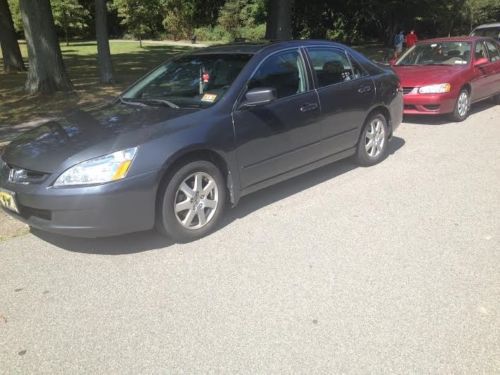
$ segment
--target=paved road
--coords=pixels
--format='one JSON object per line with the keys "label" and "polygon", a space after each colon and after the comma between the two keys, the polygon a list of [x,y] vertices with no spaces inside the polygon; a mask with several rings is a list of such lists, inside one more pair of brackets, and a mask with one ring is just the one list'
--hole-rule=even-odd
{"label": "paved road", "polygon": [[407,121],[399,130],[391,146],[392,155],[380,165],[370,168],[357,168],[349,162],[341,162],[245,198],[239,207],[231,211],[222,229],[206,239],[186,245],[174,245],[151,233],[94,241],[70,240],[38,233],[0,243],[0,373],[268,373],[500,373],[500,107],[482,103],[468,120],[460,124],[418,119]]}

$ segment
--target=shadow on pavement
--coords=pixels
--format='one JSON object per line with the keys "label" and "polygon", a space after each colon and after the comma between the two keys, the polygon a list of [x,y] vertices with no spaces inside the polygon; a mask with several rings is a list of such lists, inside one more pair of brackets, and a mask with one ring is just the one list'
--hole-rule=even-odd
{"label": "shadow on pavement", "polygon": [[[268,205],[281,200],[357,168],[359,166],[350,158],[320,168],[243,197],[237,207],[227,210],[218,229],[228,226],[234,221],[244,217]],[[91,254],[113,255],[130,254],[170,247],[175,243],[153,231],[139,232],[120,236],[92,239],[67,237],[32,229],[31,233],[39,238],[60,248],[70,251]],[[388,158],[404,146],[405,142],[402,138],[394,137],[389,144]]]}
{"label": "shadow on pavement", "polygon": [[[430,115],[406,115],[403,122],[418,125],[452,125],[456,123],[451,120],[447,115],[440,115],[436,116]],[[486,110],[495,106],[492,100],[487,99],[472,105],[469,116],[473,116],[477,113]]]}

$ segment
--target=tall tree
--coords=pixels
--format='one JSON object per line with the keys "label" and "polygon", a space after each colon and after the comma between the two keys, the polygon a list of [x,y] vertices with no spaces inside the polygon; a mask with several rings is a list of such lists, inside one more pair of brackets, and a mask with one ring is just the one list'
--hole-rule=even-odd
{"label": "tall tree", "polygon": [[147,34],[155,32],[158,16],[160,19],[160,26],[162,19],[164,1],[160,0],[150,0],[146,1],[140,0],[114,0],[113,2],[118,12],[118,16],[122,19],[121,24],[126,26],[129,32],[133,34],[134,37],[138,39],[141,47],[142,47],[142,39]]}
{"label": "tall tree", "polygon": [[106,4],[107,0],[95,0],[95,16],[96,32],[98,56],[98,64],[101,82],[106,84],[114,82],[112,63],[110,53],[109,41],[107,23],[107,6]]}
{"label": "tall tree", "polygon": [[275,40],[287,40],[292,38],[292,11],[294,4],[294,0],[268,0],[268,15],[266,31],[266,39]]}
{"label": "tall tree", "polygon": [[89,14],[88,10],[81,5],[78,0],[52,0],[51,2],[53,15],[55,24],[63,30],[65,37],[66,45],[69,45],[69,36],[70,32],[75,31],[80,32],[88,27],[87,25]]}
{"label": "tall tree", "polygon": [[20,6],[25,36],[28,48],[29,64],[29,69],[25,87],[28,92],[32,94],[51,94],[58,90],[69,91],[73,88],[65,69],[55,27],[49,0],[20,0]]}
{"label": "tall tree", "polygon": [[17,40],[17,37],[14,28],[12,17],[7,0],[0,0],[0,42],[3,58],[4,70],[5,72],[20,71],[25,70],[25,68]]}

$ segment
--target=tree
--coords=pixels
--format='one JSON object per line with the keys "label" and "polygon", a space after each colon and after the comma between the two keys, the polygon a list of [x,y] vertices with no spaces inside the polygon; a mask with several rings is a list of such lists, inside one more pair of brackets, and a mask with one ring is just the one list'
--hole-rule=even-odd
{"label": "tree", "polygon": [[7,0],[0,0],[0,43],[2,52],[4,68],[5,72],[21,71],[25,70],[25,68],[17,40],[16,32],[15,31],[11,14]]}
{"label": "tree", "polygon": [[266,32],[266,39],[275,40],[287,40],[292,38],[292,12],[294,4],[294,0],[268,0],[268,13]]}
{"label": "tree", "polygon": [[98,64],[100,75],[100,82],[106,84],[114,82],[113,76],[113,72],[111,60],[107,24],[107,6],[106,4],[107,0],[95,0],[95,15],[96,33],[98,56]]}
{"label": "tree", "polygon": [[32,94],[40,93],[43,94],[51,94],[58,90],[69,91],[73,88],[65,69],[50,6],[49,0],[20,0],[20,6],[23,23],[24,32],[28,48],[29,64],[29,69],[25,87],[28,92]]}
{"label": "tree", "polygon": [[118,16],[122,18],[121,23],[127,27],[128,31],[132,33],[134,37],[138,39],[141,47],[142,47],[142,39],[144,35],[156,31],[158,16],[160,20],[161,25],[163,10],[163,2],[160,0],[150,0],[146,1],[140,0],[115,0],[114,4],[118,12]]}
{"label": "tree", "polygon": [[194,17],[195,5],[193,1],[181,0],[165,0],[164,5],[166,13],[163,23],[165,30],[173,36],[174,40],[177,40],[183,37],[189,37],[192,35],[192,31],[194,27]]}
{"label": "tree", "polygon": [[83,31],[87,26],[87,24],[89,13],[77,0],[52,0],[52,10],[55,24],[63,30],[65,37],[66,45],[69,45],[69,35],[70,31]]}

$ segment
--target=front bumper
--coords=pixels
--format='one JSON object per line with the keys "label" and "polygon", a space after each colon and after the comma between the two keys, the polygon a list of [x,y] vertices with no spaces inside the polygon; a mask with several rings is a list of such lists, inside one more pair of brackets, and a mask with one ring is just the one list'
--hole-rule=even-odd
{"label": "front bumper", "polygon": [[454,93],[436,94],[416,94],[410,93],[403,96],[404,104],[404,115],[439,115],[453,112],[456,101],[456,96]]}
{"label": "front bumper", "polygon": [[12,216],[35,228],[45,231],[77,237],[99,237],[116,235],[150,229],[154,226],[156,193],[158,180],[158,172],[152,172],[109,183],[95,186],[55,188],[50,186],[11,184],[3,177],[0,182],[0,187],[9,191],[14,192],[19,214],[9,210],[3,209]]}

